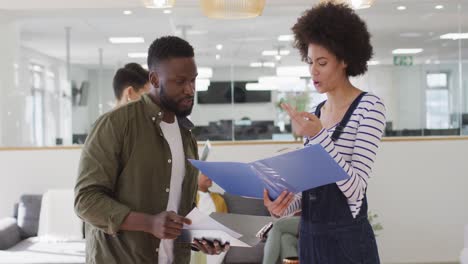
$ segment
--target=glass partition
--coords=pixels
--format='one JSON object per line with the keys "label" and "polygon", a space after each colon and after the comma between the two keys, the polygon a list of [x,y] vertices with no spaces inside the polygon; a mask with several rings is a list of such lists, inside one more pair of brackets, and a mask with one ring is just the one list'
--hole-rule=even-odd
{"label": "glass partition", "polygon": [[[97,116],[114,108],[115,102],[112,87],[112,79],[116,70],[129,62],[146,63],[146,51],[151,42],[159,36],[175,34],[186,39],[194,46],[199,72],[194,110],[190,117],[196,126],[193,131],[199,140],[226,141],[251,140],[300,140],[294,135],[288,118],[278,105],[285,101],[300,110],[308,111],[327,97],[317,93],[310,81],[307,65],[301,61],[298,53],[292,46],[291,27],[302,12],[312,6],[308,1],[282,1],[268,2],[261,17],[243,20],[214,20],[203,16],[196,1],[192,3],[182,1],[172,9],[148,9],[141,7],[89,9],[39,10],[7,11],[0,13],[0,31],[8,41],[2,53],[0,88],[4,93],[0,118],[0,146],[41,146],[82,144]],[[365,20],[371,33],[375,53],[367,73],[351,80],[358,88],[375,93],[383,99],[387,107],[387,123],[385,136],[445,136],[468,135],[468,70],[467,59],[468,17],[466,13],[468,0],[437,2],[429,1],[377,1],[369,8],[356,11]],[[144,40],[134,43],[110,43],[110,37],[137,37]],[[70,42],[70,67],[67,66],[67,35]],[[70,29],[68,36],[65,27]]]}

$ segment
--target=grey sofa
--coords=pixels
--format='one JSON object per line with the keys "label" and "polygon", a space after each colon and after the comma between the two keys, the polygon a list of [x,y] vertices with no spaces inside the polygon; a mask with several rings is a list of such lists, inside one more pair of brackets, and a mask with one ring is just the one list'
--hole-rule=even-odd
{"label": "grey sofa", "polygon": [[[85,243],[81,233],[82,225],[73,212],[73,202],[65,201],[65,207],[57,206],[57,200],[59,204],[65,200],[57,199],[53,201],[49,200],[55,195],[64,194],[63,190],[57,190],[46,193],[47,197],[43,197],[43,195],[24,195],[20,197],[20,200],[14,211],[13,217],[0,220],[0,264],[22,263],[35,264],[81,264],[85,263]],[[48,210],[51,210],[55,208],[54,214],[55,218],[48,219]],[[69,219],[63,227],[55,224],[58,222],[64,223],[63,219]],[[56,217],[58,212],[59,216],[62,212],[64,217]],[[75,232],[75,236],[69,234],[68,231]],[[37,229],[42,224],[43,231]],[[40,217],[45,216],[41,224]],[[42,204],[44,198],[47,204]],[[38,231],[43,233],[38,236]],[[73,190],[69,190],[71,195]],[[62,232],[64,228],[67,232]]]}
{"label": "grey sofa", "polygon": [[[11,248],[27,238],[36,236],[38,231],[38,227],[42,195],[22,195],[19,202],[15,207],[13,217],[0,220],[0,250]],[[269,214],[263,205],[263,200],[245,198],[225,193],[223,196],[225,200],[230,213],[251,215],[268,216]],[[224,263],[228,264],[241,263],[262,263],[264,243],[261,243],[256,246],[251,248],[231,248],[227,254]]]}
{"label": "grey sofa", "polygon": [[12,217],[0,219],[0,250],[4,250],[10,248],[27,238],[36,236],[37,235],[42,195],[22,195],[18,204],[14,205],[14,212]]}

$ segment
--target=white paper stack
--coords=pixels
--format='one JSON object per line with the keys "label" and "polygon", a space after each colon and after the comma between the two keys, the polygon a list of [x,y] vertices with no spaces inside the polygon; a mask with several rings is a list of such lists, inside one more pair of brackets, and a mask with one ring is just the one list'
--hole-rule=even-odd
{"label": "white paper stack", "polygon": [[254,236],[262,226],[271,221],[271,217],[230,214],[213,213],[209,215],[205,214],[196,208],[194,208],[186,217],[192,221],[192,225],[184,225],[184,229],[177,242],[192,243],[193,239],[206,239],[211,241],[216,240],[224,244],[224,243],[229,242],[232,247],[251,247],[257,244],[261,240]]}

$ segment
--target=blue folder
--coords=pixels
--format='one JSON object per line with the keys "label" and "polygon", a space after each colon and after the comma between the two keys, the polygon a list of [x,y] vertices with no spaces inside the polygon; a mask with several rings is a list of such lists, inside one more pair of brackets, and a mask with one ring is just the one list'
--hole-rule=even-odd
{"label": "blue folder", "polygon": [[301,149],[276,156],[248,163],[236,162],[211,162],[195,160],[189,160],[193,165],[227,192],[236,195],[255,198],[263,198],[263,189],[267,189],[271,198],[275,199],[285,190],[294,193],[299,193],[309,189],[343,180],[350,178],[342,167],[325,151],[321,145],[310,145]]}

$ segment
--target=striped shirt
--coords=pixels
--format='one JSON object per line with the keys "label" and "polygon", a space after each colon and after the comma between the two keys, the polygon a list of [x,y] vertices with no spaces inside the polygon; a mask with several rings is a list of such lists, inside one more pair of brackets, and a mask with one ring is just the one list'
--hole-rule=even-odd
{"label": "striped shirt", "polygon": [[[373,164],[375,160],[378,147],[385,128],[385,106],[379,97],[368,93],[362,97],[362,98],[339,138],[333,143],[331,136],[336,128],[337,124],[329,129],[322,129],[316,136],[308,138],[309,141],[306,146],[311,145],[320,144],[341,167],[346,171],[350,178],[336,183],[347,199],[352,216],[355,218],[359,213],[371,174]],[[301,194],[298,194],[283,215],[284,216],[291,215],[301,210]]]}

